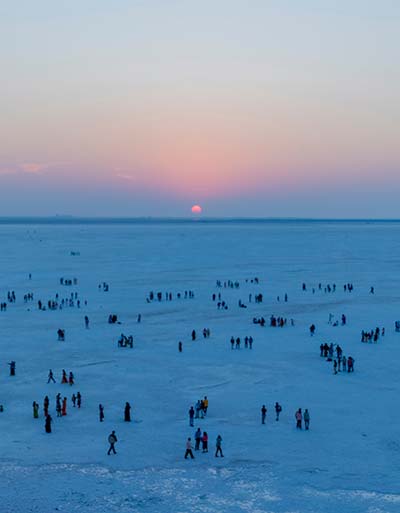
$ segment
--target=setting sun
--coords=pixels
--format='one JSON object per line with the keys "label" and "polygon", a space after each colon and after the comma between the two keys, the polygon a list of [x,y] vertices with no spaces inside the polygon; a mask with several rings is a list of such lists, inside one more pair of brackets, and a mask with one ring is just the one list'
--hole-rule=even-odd
{"label": "setting sun", "polygon": [[201,214],[202,212],[202,207],[198,205],[194,205],[193,207],[192,205],[191,211],[192,213],[197,214]]}

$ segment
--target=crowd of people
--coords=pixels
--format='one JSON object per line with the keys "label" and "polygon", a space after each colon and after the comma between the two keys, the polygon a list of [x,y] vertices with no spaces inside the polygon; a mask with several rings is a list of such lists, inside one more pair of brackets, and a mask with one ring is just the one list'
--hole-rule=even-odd
{"label": "crowd of people", "polygon": [[[340,372],[354,373],[354,357],[345,356],[340,345],[331,343],[320,343],[320,356],[332,363],[334,375]],[[37,301],[39,310],[60,310],[65,307],[82,306],[77,292],[71,292],[70,296],[60,299],[59,294],[45,302]],[[207,453],[209,437],[207,432],[197,427],[194,436],[194,448],[191,437],[187,438],[184,458],[194,459],[193,451]],[[146,298],[147,303],[169,301],[176,299],[194,299],[193,289],[178,293],[166,292],[150,292]],[[209,402],[206,395],[203,399],[199,399],[189,408],[189,426],[194,427],[195,419],[206,419]],[[298,408],[294,415],[297,429],[310,430],[310,414],[308,409]],[[247,335],[243,337],[230,336],[231,349],[253,349],[253,337]],[[55,409],[56,417],[61,418],[67,416],[68,398],[58,392],[55,398]],[[361,342],[376,342],[385,335],[385,328],[378,328],[368,331],[361,331]],[[43,402],[43,413],[45,420],[45,433],[52,433],[53,418],[50,413],[50,400],[47,394]],[[327,294],[335,293],[337,288],[335,283],[310,288],[303,282],[302,290],[322,291]],[[269,326],[274,327],[283,327],[289,324],[285,316],[272,314],[269,318]],[[239,280],[216,281],[217,288],[231,289],[236,290],[240,288]],[[75,385],[75,377],[72,371],[63,369],[60,380],[61,384]],[[347,318],[344,313],[337,321],[333,314],[329,314],[328,324],[332,326],[347,326]],[[118,340],[118,347],[133,347],[133,335],[126,336],[122,332]],[[251,307],[263,303],[264,297],[260,292],[248,294],[248,304],[252,303]],[[228,306],[221,296],[221,292],[214,292],[211,297],[219,309],[227,310]],[[109,447],[108,454],[116,454],[115,445],[118,440],[114,430],[108,437]],[[79,391],[71,396],[71,406],[81,409],[83,397]],[[7,294],[7,302],[0,303],[2,312],[6,310],[8,303],[16,303],[16,293],[10,290]],[[123,417],[124,422],[132,422],[131,403],[125,402]],[[222,449],[222,438],[219,434],[216,439],[215,457],[224,457]],[[105,422],[105,407],[101,402],[98,406],[98,422]],[[60,278],[60,285],[70,286],[79,284],[77,278],[70,279]],[[38,402],[33,401],[32,406],[34,419],[40,418],[40,408]],[[277,401],[273,408],[275,420],[279,421],[282,407]],[[261,408],[261,424],[266,424],[268,409],[264,403]],[[266,325],[264,316],[252,317],[253,324]],[[210,327],[204,327],[200,332],[204,339],[210,338],[211,333]],[[109,325],[119,323],[117,314],[110,314],[108,318]],[[24,304],[34,300],[34,294],[30,292],[23,296]],[[109,292],[109,283],[103,282],[98,285],[98,290]],[[354,288],[352,283],[347,283],[343,285],[343,292],[353,292]],[[57,383],[51,368],[48,373],[47,383]],[[60,341],[65,341],[65,329],[58,328],[57,334]],[[16,362],[10,361],[10,375],[15,376]],[[259,284],[259,278],[246,279],[246,283]],[[316,332],[316,327],[314,323],[308,328],[312,337]],[[199,336],[194,328],[191,333],[191,340],[195,341]],[[89,329],[89,316],[84,316],[85,329]],[[247,308],[240,298],[237,305],[242,308]],[[184,349],[181,340],[178,345],[179,353]],[[283,297],[284,303],[288,302],[288,295],[286,292]],[[138,314],[137,322],[141,323],[141,314]],[[294,319],[290,318],[290,325],[294,326]],[[373,286],[369,293],[374,294]],[[232,294],[229,290],[225,294]],[[280,302],[280,295],[276,298]],[[86,299],[83,304],[87,306]]]}

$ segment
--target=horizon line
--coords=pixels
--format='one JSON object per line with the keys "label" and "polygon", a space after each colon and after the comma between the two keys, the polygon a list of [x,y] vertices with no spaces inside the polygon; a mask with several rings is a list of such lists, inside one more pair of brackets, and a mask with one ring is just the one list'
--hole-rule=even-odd
{"label": "horizon line", "polygon": [[326,218],[310,217],[245,217],[205,216],[168,216],[163,217],[157,216],[84,216],[62,215],[56,215],[52,216],[0,216],[0,224],[104,224],[155,223],[228,223],[232,223],[236,222],[249,223],[256,222],[285,223],[295,222],[314,223],[322,222],[329,223],[347,223],[351,222],[362,223],[395,223],[400,222],[400,218],[338,218],[330,217]]}

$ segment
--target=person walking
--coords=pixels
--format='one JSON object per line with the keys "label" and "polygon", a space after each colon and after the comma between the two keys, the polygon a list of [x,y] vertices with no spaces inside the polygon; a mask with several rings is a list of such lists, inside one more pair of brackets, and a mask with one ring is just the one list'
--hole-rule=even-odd
{"label": "person walking", "polygon": [[188,455],[189,457],[190,455],[191,459],[194,459],[194,456],[192,450],[191,438],[189,437],[187,440],[186,445],[186,449],[184,458],[187,459]]}
{"label": "person walking", "polygon": [[56,382],[54,378],[53,372],[50,368],[48,375],[48,379],[47,383],[50,383],[51,380],[53,383],[57,383]]}
{"label": "person walking", "polygon": [[222,452],[222,439],[221,435],[218,435],[216,441],[216,450],[215,457],[217,457],[220,455],[221,457],[225,457],[224,456]]}
{"label": "person walking", "polygon": [[111,434],[108,437],[108,441],[110,445],[109,449],[107,454],[110,455],[112,451],[115,454],[117,454],[115,448],[115,444],[118,441],[114,430],[113,430]]}

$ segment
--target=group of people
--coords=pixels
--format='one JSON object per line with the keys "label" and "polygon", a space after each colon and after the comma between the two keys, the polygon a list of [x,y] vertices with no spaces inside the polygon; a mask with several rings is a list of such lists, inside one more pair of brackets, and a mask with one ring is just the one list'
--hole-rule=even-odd
{"label": "group of people", "polygon": [[133,348],[133,337],[132,335],[128,336],[128,337],[121,333],[121,335],[118,340],[118,347],[128,347]]}
{"label": "group of people", "polygon": [[[202,433],[199,427],[195,433],[195,446],[194,450],[196,451],[200,450],[200,442],[202,445],[202,453],[208,453],[208,435],[206,431]],[[189,437],[186,442],[186,449],[184,457],[186,460],[190,456],[191,459],[194,459],[193,451],[193,447],[191,437]],[[216,439],[216,446],[215,457],[224,457],[222,449],[222,438],[219,434]]]}
{"label": "group of people", "polygon": [[[53,420],[49,412],[49,408],[50,402],[49,397],[46,395],[44,399],[43,406],[45,421],[45,433],[52,433],[52,426]],[[56,413],[57,417],[62,417],[67,415],[67,397],[61,398],[61,394],[57,392],[56,399]],[[74,407],[81,408],[82,402],[82,397],[80,392],[78,390],[77,394],[74,393],[71,398],[71,401]],[[39,416],[39,406],[37,402],[33,400],[32,408],[33,406],[33,418],[38,420]]]}
{"label": "group of people", "polygon": [[[284,327],[288,322],[286,318],[280,317],[281,316],[276,317],[273,315],[271,315],[270,320],[270,326],[273,327]],[[294,326],[294,320],[290,318],[290,322],[291,326]]]}
{"label": "group of people", "polygon": [[[277,402],[276,402],[274,407],[275,411],[275,420],[278,421],[279,421],[280,414],[282,411],[282,406]],[[265,424],[266,421],[267,409],[265,405],[266,404],[263,404],[261,410],[261,423],[264,424]]]}
{"label": "group of people", "polygon": [[207,415],[207,414],[209,403],[207,396],[205,396],[204,399],[200,399],[196,401],[194,408],[192,405],[190,408],[188,413],[189,417],[189,424],[192,428],[194,425],[194,419],[203,418]]}
{"label": "group of people", "polygon": [[[241,339],[242,338],[238,337],[236,339],[232,336],[230,340],[231,347],[232,351],[234,348],[239,349],[240,349],[241,345]],[[244,346],[247,350],[247,348],[252,349],[253,345],[253,337],[251,336],[247,336],[245,337],[244,338]]]}
{"label": "group of people", "polygon": [[[44,311],[48,310],[53,311],[61,310],[64,308],[73,308],[77,305],[77,308],[81,308],[81,301],[78,297],[78,293],[76,292],[71,294],[69,297],[62,298],[61,301],[58,293],[56,294],[54,299],[52,298],[46,301],[38,300],[37,304],[38,310]],[[87,306],[87,300],[84,300],[84,305]]]}
{"label": "group of people", "polygon": [[371,342],[377,343],[380,337],[384,337],[385,335],[385,328],[379,329],[381,328],[377,327],[376,328],[369,331],[366,331],[362,330],[361,335],[361,342],[366,343],[373,343]]}
{"label": "group of people", "polygon": [[[335,327],[339,326],[339,320],[335,320],[335,319],[334,315],[330,313],[329,315],[328,324],[329,324]],[[344,326],[346,325],[347,321],[346,315],[342,313],[341,318],[341,325]]]}
{"label": "group of people", "polygon": [[77,278],[73,278],[73,279],[61,277],[60,280],[60,284],[63,285],[70,286],[79,284]]}
{"label": "group of people", "polygon": [[325,343],[326,344],[321,343],[320,348],[320,356],[326,358],[326,361],[333,362],[333,373],[336,374],[341,371],[346,372],[354,372],[354,364],[355,360],[352,356],[346,357],[343,353],[343,351],[339,344],[334,345],[333,343],[329,344]]}
{"label": "group of people", "polygon": [[310,415],[308,409],[305,409],[304,413],[302,413],[302,409],[300,408],[296,411],[295,415],[296,425],[296,429],[302,429],[302,423],[304,420],[304,424],[305,430],[309,430],[310,422]]}
{"label": "group of people", "polygon": [[[203,336],[204,339],[209,338],[211,334],[211,332],[210,328],[203,328],[202,332]],[[197,335],[196,330],[193,329],[191,333],[191,337],[192,341],[195,341],[197,339]]]}
{"label": "group of people", "polygon": [[[324,291],[324,293],[332,293],[336,292],[336,288],[337,288],[335,283],[331,284],[328,284],[324,285],[320,282],[317,287],[319,291]],[[351,283],[345,283],[343,286],[343,291],[345,292],[349,292],[351,293],[354,289],[353,284]],[[302,289],[304,292],[308,290],[307,288],[307,284],[303,282],[302,285]],[[311,290],[313,294],[316,292],[316,287],[311,287]]]}
{"label": "group of people", "polygon": [[[149,295],[146,298],[146,303],[150,303],[157,299],[158,303],[162,301],[164,296],[166,301],[172,301],[174,296],[172,292],[168,292],[168,291],[163,294],[163,292],[156,292],[150,291]],[[187,299],[191,299],[195,297],[194,292],[191,290],[185,290],[183,293],[179,292],[175,294],[177,299],[181,299],[182,298]]]}

